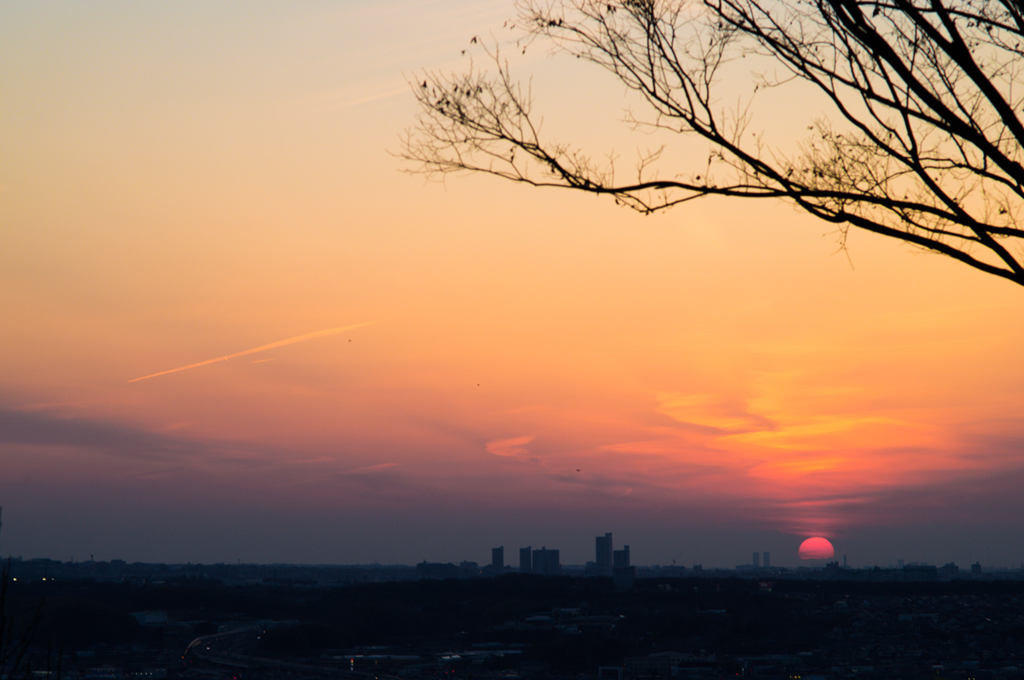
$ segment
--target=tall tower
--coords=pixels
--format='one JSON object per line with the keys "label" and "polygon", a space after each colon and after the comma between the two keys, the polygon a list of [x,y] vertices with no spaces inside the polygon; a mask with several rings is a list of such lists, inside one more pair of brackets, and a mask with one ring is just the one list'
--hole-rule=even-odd
{"label": "tall tower", "polygon": [[630,559],[629,546],[625,544],[622,549],[613,551],[613,568],[617,570],[624,568],[628,568],[630,565]]}
{"label": "tall tower", "polygon": [[504,569],[504,560],[503,545],[502,547],[492,548],[492,567],[500,574]]}
{"label": "tall tower", "polygon": [[549,549],[542,547],[541,549],[533,551],[533,569],[534,573],[546,575],[557,575],[561,572],[560,561],[560,551],[556,549]]}
{"label": "tall tower", "polygon": [[611,533],[607,533],[602,537],[600,536],[596,537],[596,557],[595,561],[599,572],[603,574],[610,574],[613,566],[613,545]]}
{"label": "tall tower", "polygon": [[752,555],[752,564],[754,568],[760,568],[760,553],[755,551]]}
{"label": "tall tower", "polygon": [[520,549],[519,569],[520,573],[532,573],[532,548],[528,546]]}
{"label": "tall tower", "polygon": [[770,563],[770,552],[764,550],[763,555],[763,564],[764,568],[770,568],[771,564]]}

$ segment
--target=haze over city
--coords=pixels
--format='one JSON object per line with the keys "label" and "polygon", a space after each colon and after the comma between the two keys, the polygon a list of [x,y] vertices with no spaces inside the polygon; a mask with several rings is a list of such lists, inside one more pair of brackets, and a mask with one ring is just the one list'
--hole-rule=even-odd
{"label": "haze over city", "polygon": [[[593,560],[594,537],[609,532],[631,546],[633,563],[732,567],[768,550],[774,566],[797,566],[802,541],[820,535],[857,566],[912,561],[1007,566],[1024,564],[1024,297],[1018,287],[880,237],[853,232],[842,248],[833,227],[779,204],[708,199],[645,218],[597,197],[523,187],[472,174],[430,182],[395,155],[417,112],[410,85],[423,71],[463,69],[485,42],[506,45],[514,4],[505,0],[355,0],[343,3],[66,3],[17,1],[0,6],[0,494],[3,556],[166,562],[397,563],[487,561],[492,546],[559,548],[564,565]],[[612,80],[537,46],[507,50],[513,69],[531,81],[550,132],[626,153],[644,144],[621,123],[630,100]],[[753,126],[785,138],[793,102],[770,100]]]}

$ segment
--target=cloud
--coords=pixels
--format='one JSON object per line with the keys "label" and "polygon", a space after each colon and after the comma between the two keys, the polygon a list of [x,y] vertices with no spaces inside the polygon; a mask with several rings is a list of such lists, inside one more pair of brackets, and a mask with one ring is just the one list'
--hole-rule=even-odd
{"label": "cloud", "polygon": [[524,447],[536,438],[532,434],[512,438],[492,441],[486,444],[486,450],[493,455],[501,457],[520,458],[530,458],[530,452]]}
{"label": "cloud", "polygon": [[139,461],[180,461],[184,459],[195,459],[241,462],[248,464],[259,463],[275,452],[265,447],[244,442],[217,440],[200,441],[179,436],[169,432],[150,431],[133,425],[90,418],[76,417],[53,412],[25,411],[0,406],[0,445],[21,445],[37,447],[62,447],[100,452],[117,457]]}
{"label": "cloud", "polygon": [[171,435],[151,432],[130,425],[80,418],[69,417],[47,412],[29,412],[0,408],[0,443],[39,446],[53,446],[95,449],[122,456],[153,458],[167,456],[197,447],[196,443]]}
{"label": "cloud", "polygon": [[200,362],[152,374],[127,381],[131,383],[203,366],[218,362],[225,361],[239,357],[321,337],[334,335],[370,325],[375,322],[366,322],[348,326],[318,331],[278,341],[247,350]]}
{"label": "cloud", "polygon": [[633,493],[634,487],[620,481],[601,476],[562,474],[548,474],[547,479],[564,484],[579,485],[599,494],[620,497],[628,496]]}
{"label": "cloud", "polygon": [[359,467],[346,470],[339,473],[340,476],[345,476],[365,474],[378,472],[397,466],[397,463],[383,463],[372,465]]}
{"label": "cloud", "polygon": [[680,423],[702,429],[708,433],[731,434],[771,431],[777,427],[771,419],[752,413],[732,400],[714,394],[690,394],[671,393],[659,395],[660,406],[659,411]]}
{"label": "cloud", "polygon": [[149,477],[175,473],[188,470],[184,467],[180,466],[178,467],[170,468],[138,472],[128,474],[125,476],[127,479],[145,477]]}

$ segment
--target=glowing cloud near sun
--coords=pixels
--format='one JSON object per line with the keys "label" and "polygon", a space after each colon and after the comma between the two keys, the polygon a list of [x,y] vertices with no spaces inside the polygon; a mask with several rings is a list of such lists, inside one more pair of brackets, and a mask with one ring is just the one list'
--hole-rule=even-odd
{"label": "glowing cloud near sun", "polygon": [[802,542],[799,548],[799,555],[801,560],[805,560],[828,559],[833,557],[835,553],[833,545],[827,539],[820,537],[811,537]]}

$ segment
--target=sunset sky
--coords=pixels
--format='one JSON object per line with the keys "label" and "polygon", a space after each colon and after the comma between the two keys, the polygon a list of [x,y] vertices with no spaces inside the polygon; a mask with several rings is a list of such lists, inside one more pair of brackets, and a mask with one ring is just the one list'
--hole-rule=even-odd
{"label": "sunset sky", "polygon": [[[457,71],[483,56],[470,40],[509,46],[514,73],[530,78],[549,134],[605,152],[632,153],[649,143],[621,123],[629,100],[602,72],[535,43],[523,54],[509,45],[513,0],[346,0],[331,2],[57,2],[14,0],[0,8],[0,554],[61,559],[330,563],[488,560],[492,546],[559,548],[567,565],[594,559],[594,536],[613,531],[616,548],[630,543],[634,563],[734,566],[767,549],[774,564],[796,566],[798,545],[808,536],[826,536],[851,565],[895,564],[897,559],[1004,566],[1024,561],[1024,289],[878,236],[853,234],[842,252],[833,229],[782,204],[710,199],[644,218],[605,199],[470,175],[431,182],[395,155],[417,112],[408,84],[425,70]],[[782,119],[769,105],[763,124]]]}

